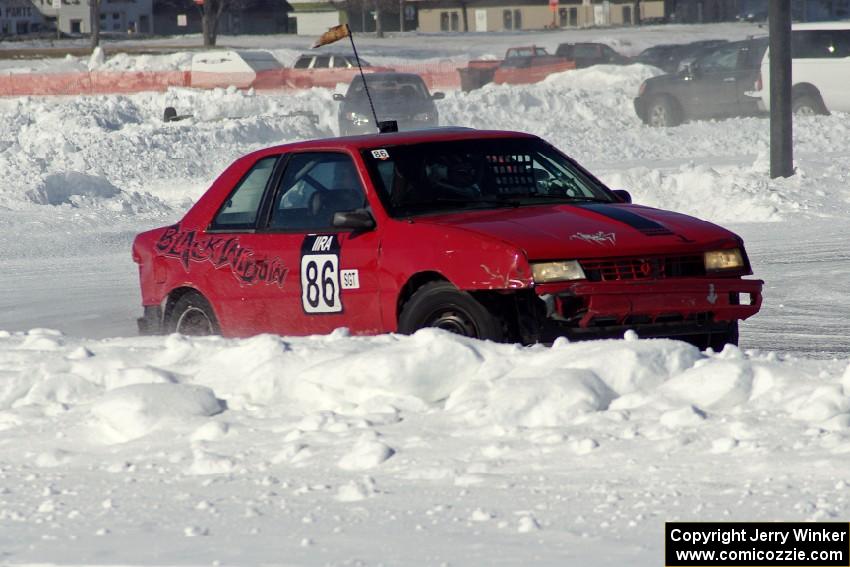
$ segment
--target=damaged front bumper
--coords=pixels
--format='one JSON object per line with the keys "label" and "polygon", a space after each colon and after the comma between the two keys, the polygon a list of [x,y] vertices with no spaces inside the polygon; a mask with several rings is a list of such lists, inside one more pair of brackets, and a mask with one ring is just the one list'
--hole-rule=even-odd
{"label": "damaged front bumper", "polygon": [[727,333],[738,320],[746,319],[759,311],[762,300],[763,281],[734,278],[682,278],[663,281],[643,281],[579,282],[538,285],[535,290],[545,307],[545,314],[539,319],[538,340],[549,343],[560,335],[572,339],[611,338],[622,337],[625,331],[634,330],[642,337],[678,337]]}

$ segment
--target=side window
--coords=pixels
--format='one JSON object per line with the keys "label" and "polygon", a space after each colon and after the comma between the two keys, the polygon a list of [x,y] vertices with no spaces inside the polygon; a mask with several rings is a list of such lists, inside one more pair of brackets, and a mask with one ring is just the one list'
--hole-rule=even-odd
{"label": "side window", "polygon": [[833,36],[835,43],[835,56],[843,58],[850,57],[850,28],[845,30],[836,30],[833,32]]}
{"label": "side window", "polygon": [[330,56],[317,56],[313,68],[329,68],[330,60]]}
{"label": "side window", "polygon": [[738,45],[730,48],[719,49],[714,51],[701,59],[700,66],[704,71],[727,71],[736,69],[738,64],[739,49]]}
{"label": "side window", "polygon": [[331,229],[334,213],[353,210],[364,207],[366,203],[365,195],[354,162],[347,154],[323,152],[298,153],[292,156],[282,177],[275,198],[269,228],[281,230],[303,230],[307,231]]}
{"label": "side window", "polygon": [[847,45],[850,39],[845,34],[849,33],[839,30],[811,30],[792,32],[792,58],[837,58],[850,56],[850,46]]}
{"label": "side window", "polygon": [[300,56],[294,65],[294,68],[299,69],[304,69],[308,68],[313,56]]}
{"label": "side window", "polygon": [[212,229],[254,229],[263,194],[278,157],[274,156],[259,160],[243,178],[219,211],[210,227]]}

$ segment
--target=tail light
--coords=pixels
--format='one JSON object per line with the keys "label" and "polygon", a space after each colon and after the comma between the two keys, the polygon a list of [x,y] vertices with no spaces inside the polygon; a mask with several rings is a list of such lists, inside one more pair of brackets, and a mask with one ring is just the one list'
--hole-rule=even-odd
{"label": "tail light", "polygon": [[643,96],[644,93],[646,88],[646,81],[642,82],[639,88],[639,91],[638,96]]}
{"label": "tail light", "polygon": [[763,82],[762,75],[761,71],[760,71],[756,80],[755,85],[755,90],[758,91],[762,91],[763,89]]}

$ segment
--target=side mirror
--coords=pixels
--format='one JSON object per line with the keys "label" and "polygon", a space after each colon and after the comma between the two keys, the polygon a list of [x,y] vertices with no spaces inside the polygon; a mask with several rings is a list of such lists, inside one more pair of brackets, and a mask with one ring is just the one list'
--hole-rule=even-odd
{"label": "side mirror", "polygon": [[630,194],[627,190],[617,189],[612,191],[617,198],[618,198],[621,203],[632,203],[632,198]]}
{"label": "side mirror", "polygon": [[445,94],[442,92],[433,92],[431,98],[434,100],[441,100],[445,98]]}
{"label": "side mirror", "polygon": [[342,94],[338,93],[334,93],[332,96],[333,100],[336,101],[343,101],[345,98],[346,97]]}
{"label": "side mirror", "polygon": [[345,228],[357,230],[370,230],[375,227],[375,223],[374,219],[369,211],[365,209],[357,209],[352,211],[335,212],[333,217],[332,224],[334,228]]}

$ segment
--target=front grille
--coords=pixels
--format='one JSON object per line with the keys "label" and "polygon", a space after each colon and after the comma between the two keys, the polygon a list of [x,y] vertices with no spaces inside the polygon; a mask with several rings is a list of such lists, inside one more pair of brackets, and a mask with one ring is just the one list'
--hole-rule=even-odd
{"label": "front grille", "polygon": [[581,267],[589,281],[611,281],[646,280],[706,276],[703,255],[689,255],[687,256],[662,256],[631,258],[613,258],[580,260]]}

